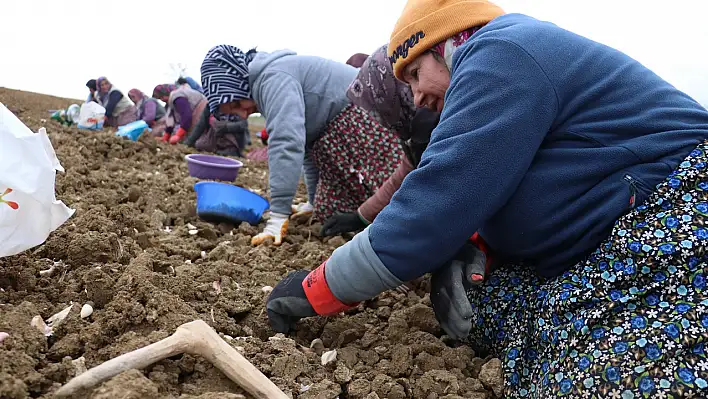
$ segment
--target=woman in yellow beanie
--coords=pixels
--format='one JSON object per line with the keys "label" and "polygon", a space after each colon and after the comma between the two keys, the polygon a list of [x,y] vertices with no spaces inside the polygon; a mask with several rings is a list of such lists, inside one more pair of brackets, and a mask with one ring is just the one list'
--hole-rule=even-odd
{"label": "woman in yellow beanie", "polygon": [[[704,347],[708,334],[708,290],[706,266],[708,254],[708,110],[624,53],[547,23],[519,14],[506,14],[497,6],[484,0],[409,0],[392,34],[388,54],[397,77],[410,84],[416,105],[443,111],[421,160],[374,222],[312,272],[295,271],[274,288],[267,306],[272,325],[316,314],[331,315],[431,271],[431,303],[445,333],[502,359],[507,397],[632,398],[707,397],[708,361]],[[495,259],[495,268],[481,286],[473,287],[463,260],[446,261],[477,231],[478,259]]]}

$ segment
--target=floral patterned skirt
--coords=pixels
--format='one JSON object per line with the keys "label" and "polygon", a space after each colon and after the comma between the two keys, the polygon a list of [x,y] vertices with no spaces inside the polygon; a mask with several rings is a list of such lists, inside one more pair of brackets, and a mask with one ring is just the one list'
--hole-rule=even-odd
{"label": "floral patterned skirt", "polygon": [[384,128],[363,109],[350,104],[330,122],[322,136],[317,140],[312,149],[313,160],[319,171],[319,179],[313,205],[314,206],[313,219],[320,222],[337,212],[353,212],[375,192],[393,173],[402,159],[403,151],[400,141],[393,131]]}
{"label": "floral patterned skirt", "polygon": [[707,142],[696,148],[647,200],[617,221],[609,237],[589,258],[555,279],[541,280],[524,266],[504,265],[494,271],[482,287],[470,289],[468,295],[475,311],[469,342],[473,347],[499,356],[504,366],[506,395],[513,398],[527,397],[606,398],[671,398],[708,397],[708,359],[705,346],[708,340],[708,298],[706,260],[706,249],[708,242],[708,146]]}

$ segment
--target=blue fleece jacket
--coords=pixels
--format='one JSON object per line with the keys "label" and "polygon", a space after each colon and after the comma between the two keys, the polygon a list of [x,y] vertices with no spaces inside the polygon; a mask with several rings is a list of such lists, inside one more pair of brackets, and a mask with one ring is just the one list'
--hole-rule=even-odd
{"label": "blue fleece jacket", "polygon": [[531,264],[541,276],[557,276],[591,253],[608,236],[615,221],[631,209],[630,198],[636,194],[635,206],[642,203],[660,182],[702,141],[708,139],[708,110],[633,59],[616,50],[528,16],[513,14],[494,19],[456,51],[442,115],[418,168],[408,175],[388,206],[377,217],[372,225],[334,253],[327,264],[327,281],[335,296],[345,302],[357,301],[434,270],[444,264],[474,232],[478,231],[502,261]]}

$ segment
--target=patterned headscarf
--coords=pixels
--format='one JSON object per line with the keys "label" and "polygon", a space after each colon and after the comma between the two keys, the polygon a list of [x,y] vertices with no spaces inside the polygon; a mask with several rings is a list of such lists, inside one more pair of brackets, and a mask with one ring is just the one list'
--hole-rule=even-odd
{"label": "patterned headscarf", "polygon": [[366,54],[361,53],[357,53],[353,55],[346,61],[346,65],[347,64],[356,68],[361,68],[361,67],[365,61],[369,56]]}
{"label": "patterned headscarf", "polygon": [[128,94],[130,98],[131,97],[135,98],[139,101],[143,99],[144,97],[144,93],[138,89],[134,88],[134,89],[129,90]]}
{"label": "patterned headscarf", "polygon": [[236,47],[228,45],[218,45],[209,50],[201,66],[201,74],[203,93],[207,99],[212,113],[216,112],[220,105],[243,99],[251,98],[249,79],[248,65],[256,55],[256,50],[252,49],[245,53]]}
{"label": "patterned headscarf", "polygon": [[395,78],[390,60],[387,54],[387,44],[372,53],[363,64],[356,78],[350,85],[347,91],[347,96],[353,104],[365,109],[380,123],[385,127],[397,131],[401,136],[410,131],[410,124],[416,110],[411,89],[408,85]]}
{"label": "patterned headscarf", "polygon": [[152,94],[153,99],[154,98],[159,99],[162,97],[169,97],[170,93],[176,89],[177,89],[177,86],[173,84],[161,84],[156,86],[155,87]]}
{"label": "patterned headscarf", "polygon": [[449,70],[452,71],[452,57],[456,49],[472,37],[472,35],[482,28],[482,26],[479,26],[471,28],[452,36],[446,40],[435,45],[431,50],[442,56]]}

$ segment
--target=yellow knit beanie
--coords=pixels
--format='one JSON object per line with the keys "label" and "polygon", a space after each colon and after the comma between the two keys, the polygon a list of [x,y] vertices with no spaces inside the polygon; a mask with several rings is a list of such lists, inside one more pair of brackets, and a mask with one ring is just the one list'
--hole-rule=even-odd
{"label": "yellow knit beanie", "polygon": [[390,38],[388,49],[388,55],[393,66],[394,74],[398,79],[402,79],[403,70],[407,65],[428,49],[456,34],[470,28],[485,24],[497,17],[506,14],[500,7],[486,0],[408,0]]}

